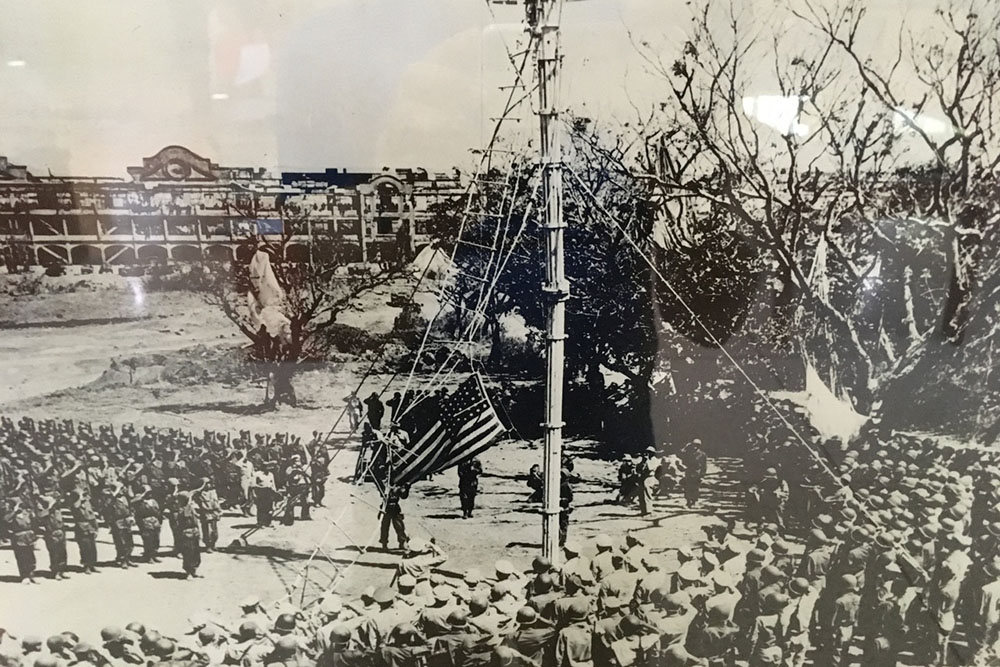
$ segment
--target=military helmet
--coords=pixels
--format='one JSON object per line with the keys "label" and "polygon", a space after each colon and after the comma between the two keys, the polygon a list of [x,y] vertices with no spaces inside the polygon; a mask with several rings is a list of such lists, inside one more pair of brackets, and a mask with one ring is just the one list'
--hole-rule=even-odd
{"label": "military helmet", "polygon": [[260,633],[260,627],[253,621],[245,621],[239,626],[238,633],[238,637],[240,641],[246,641],[257,637]]}
{"label": "military helmet", "polygon": [[123,633],[121,628],[114,626],[106,626],[100,632],[103,642],[112,642],[121,640]]}
{"label": "military helmet", "polygon": [[287,633],[295,630],[296,624],[296,620],[294,615],[289,613],[283,613],[278,616],[274,623],[274,632]]}
{"label": "military helmet", "polygon": [[277,657],[289,657],[293,655],[298,648],[298,642],[294,637],[288,636],[282,636],[275,643],[275,647],[274,652]]}

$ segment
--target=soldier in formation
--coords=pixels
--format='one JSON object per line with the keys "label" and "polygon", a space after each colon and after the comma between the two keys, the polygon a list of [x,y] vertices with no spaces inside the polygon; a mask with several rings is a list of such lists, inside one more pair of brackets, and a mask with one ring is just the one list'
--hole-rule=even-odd
{"label": "soldier in formation", "polygon": [[[1000,648],[1000,454],[989,450],[955,447],[898,436],[867,436],[851,446],[829,446],[830,458],[829,469],[808,479],[825,481],[801,536],[775,521],[772,507],[749,533],[719,523],[708,527],[703,543],[653,550],[637,532],[620,537],[601,535],[585,543],[566,541],[562,567],[540,557],[520,568],[508,558],[496,562],[491,573],[468,570],[458,576],[444,574],[448,555],[432,541],[411,539],[397,529],[403,551],[396,576],[350,600],[330,591],[307,609],[262,606],[256,599],[244,606],[244,616],[220,627],[183,646],[159,635],[145,642],[114,630],[103,637],[103,650],[115,655],[139,654],[146,661],[191,659],[245,666],[276,662],[325,665],[583,665],[615,667],[674,665],[814,665],[983,664]],[[766,463],[761,488],[780,489],[793,462],[783,444],[755,452]],[[51,655],[91,655],[97,647],[56,639]],[[182,535],[200,525],[183,512],[191,503],[179,500],[177,525]],[[27,641],[30,653],[48,661],[51,654]],[[383,540],[395,522],[390,513]]]}
{"label": "soldier in formation", "polygon": [[[294,509],[300,508],[299,518],[308,519],[310,504],[322,501],[322,489],[328,476],[329,455],[318,439],[307,450],[297,438],[240,432],[239,437],[207,431],[199,437],[171,429],[159,430],[146,426],[141,431],[128,424],[117,430],[108,425],[25,418],[16,421],[0,416],[0,533],[9,539],[18,562],[19,578],[27,582],[34,581],[36,543],[41,537],[48,553],[48,576],[63,579],[68,574],[66,535],[72,535],[78,548],[82,572],[95,573],[98,563],[97,544],[101,526],[106,526],[115,550],[114,565],[127,569],[139,561],[154,562],[161,556],[162,523],[170,525],[172,554],[181,555],[187,575],[196,576],[201,547],[212,552],[218,545],[220,515],[228,508],[243,512],[256,503],[258,525],[270,526],[276,502],[285,497],[285,520],[295,520]],[[141,553],[136,553],[135,531],[141,540]]]}

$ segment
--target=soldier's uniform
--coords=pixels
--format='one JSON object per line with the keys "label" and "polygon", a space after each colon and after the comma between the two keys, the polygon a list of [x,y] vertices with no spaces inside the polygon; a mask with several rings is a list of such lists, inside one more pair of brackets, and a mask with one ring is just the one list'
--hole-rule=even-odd
{"label": "soldier's uniform", "polygon": [[482,466],[478,459],[474,458],[458,465],[459,491],[459,495],[463,518],[471,518],[475,505],[475,500],[478,492],[479,478],[482,473]]}
{"label": "soldier's uniform", "polygon": [[274,504],[277,494],[273,474],[267,470],[258,470],[254,475],[252,491],[255,505],[257,527],[268,527],[272,524]]}
{"label": "soldier's uniform", "polygon": [[983,573],[984,584],[974,591],[972,610],[968,618],[969,625],[968,632],[972,646],[979,649],[1000,648],[1000,556],[994,556],[993,560],[985,566]]}
{"label": "soldier's uniform", "polygon": [[780,665],[783,657],[782,647],[785,642],[784,630],[781,621],[781,613],[788,601],[788,597],[780,593],[769,593],[761,600],[762,612],[755,620],[750,639],[749,667],[761,667],[765,665]]}
{"label": "soldier's uniform", "polygon": [[432,639],[447,633],[450,628],[447,620],[449,616],[455,609],[453,596],[450,591],[442,587],[436,587],[433,592],[435,602],[431,605],[424,608],[417,617],[417,624],[419,629],[426,638]]}
{"label": "soldier's uniform", "polygon": [[804,578],[795,578],[789,584],[789,591],[792,598],[781,613],[781,624],[784,631],[784,638],[782,647],[785,667],[802,667],[808,652],[811,647],[810,628],[817,596],[816,592]]}
{"label": "soldier's uniform", "polygon": [[450,628],[447,633],[438,637],[431,643],[432,649],[432,654],[448,660],[451,665],[458,666],[478,667],[488,665],[488,649],[485,645],[484,637],[473,628],[469,626],[466,611],[458,610],[451,613],[448,619]]}
{"label": "soldier's uniform", "polygon": [[637,487],[636,491],[639,502],[639,508],[641,516],[646,516],[651,512],[653,501],[653,491],[656,484],[654,473],[656,467],[655,462],[650,460],[655,452],[650,448],[644,453],[636,467],[635,474]]}
{"label": "soldier's uniform", "polygon": [[105,507],[105,517],[111,531],[116,553],[116,564],[122,567],[132,567],[132,554],[134,547],[134,541],[132,529],[131,513],[128,500],[124,496],[121,487],[112,487],[111,494],[107,497]]}
{"label": "soldier's uniform", "polygon": [[566,617],[567,625],[558,632],[555,647],[555,664],[561,667],[587,667],[594,664],[593,659],[593,636],[591,628],[587,621],[590,610],[588,605],[581,600],[573,603],[568,607]]}
{"label": "soldier's uniform", "polygon": [[77,497],[71,506],[71,510],[75,524],[75,539],[78,545],[81,562],[84,572],[96,572],[97,555],[96,544],[96,539],[98,528],[98,520],[89,500],[84,497]]}
{"label": "soldier's uniform", "polygon": [[33,526],[33,516],[30,510],[24,505],[24,501],[16,500],[16,504],[5,517],[9,526],[11,542],[15,557],[20,578],[24,581],[34,583],[34,574],[36,566],[36,560],[34,551],[36,538]]}
{"label": "soldier's uniform", "polygon": [[561,472],[560,483],[560,501],[559,524],[559,546],[565,545],[568,535],[568,528],[573,509],[574,494],[572,484],[579,479],[564,465]]}
{"label": "soldier's uniform", "polygon": [[158,554],[160,546],[160,540],[162,520],[159,505],[150,491],[147,491],[133,501],[134,514],[143,544],[143,559],[150,562],[158,562]]}
{"label": "soldier's uniform", "polygon": [[684,647],[693,655],[706,660],[709,667],[730,667],[733,663],[737,651],[740,628],[730,621],[734,609],[724,604],[706,605],[705,613],[695,618],[689,628]]}
{"label": "soldier's uniform", "polygon": [[400,550],[406,548],[408,537],[406,532],[405,523],[400,501],[408,496],[409,487],[390,486],[385,497],[380,527],[380,544],[383,549],[387,549],[390,526],[395,532]]}
{"label": "soldier's uniform", "polygon": [[199,525],[200,523],[196,508],[187,494],[177,493],[178,499],[174,516],[177,526],[180,543],[178,547],[182,561],[182,566],[186,575],[190,577],[198,577],[197,570],[201,563]]}
{"label": "soldier's uniform", "polygon": [[765,555],[762,550],[754,549],[747,553],[747,569],[738,587],[741,597],[734,610],[734,621],[740,627],[742,631],[749,634],[753,627],[754,621],[760,611],[760,597],[761,579]]}
{"label": "soldier's uniform", "polygon": [[[202,537],[207,551],[210,552],[214,550],[217,544],[219,535],[218,530],[218,525],[222,512],[220,500],[215,490],[211,487],[203,488],[196,493],[197,504]],[[203,484],[209,480],[203,478]]]}
{"label": "soldier's uniform", "polygon": [[602,534],[596,538],[596,543],[597,553],[590,563],[593,576],[595,580],[599,583],[616,569],[613,561],[614,555],[612,551],[614,544],[610,537]]}
{"label": "soldier's uniform", "polygon": [[[877,667],[881,665],[895,665],[905,636],[905,621],[899,605],[899,591],[894,589],[892,583],[887,583],[880,587],[875,609],[868,624],[864,626],[863,656],[861,663],[864,667]],[[905,590],[905,581],[901,585]]]}
{"label": "soldier's uniform", "polygon": [[683,461],[685,466],[683,482],[685,499],[688,507],[692,507],[699,501],[701,484],[707,469],[707,458],[705,454],[700,448],[700,441],[695,440],[685,450]]}
{"label": "soldier's uniform", "polygon": [[322,507],[326,491],[326,483],[330,474],[329,468],[330,462],[330,456],[328,450],[324,445],[317,443],[313,448],[311,452],[311,458],[309,463],[310,473],[310,482],[312,493],[312,501],[315,506]]}
{"label": "soldier's uniform", "polygon": [[179,511],[180,499],[180,494],[178,490],[179,480],[171,477],[168,481],[168,485],[171,490],[166,496],[162,502],[163,512],[166,517],[171,532],[172,542],[171,555],[176,555],[179,553],[180,545],[183,540],[180,530],[177,516]]}
{"label": "soldier's uniform", "polygon": [[787,482],[778,478],[775,468],[768,468],[764,477],[759,486],[760,517],[762,522],[777,525],[780,529],[784,529],[785,506],[789,496],[789,490]]}
{"label": "soldier's uniform", "polygon": [[515,618],[516,628],[504,641],[504,645],[516,651],[530,660],[536,665],[551,665],[554,658],[556,631],[539,618],[534,610],[526,607],[518,611]]}
{"label": "soldier's uniform", "polygon": [[310,520],[310,510],[309,497],[310,485],[309,478],[304,469],[298,462],[298,456],[292,458],[292,463],[287,470],[285,478],[286,502],[283,523],[291,526],[294,522],[294,511],[296,507],[301,507],[301,520]]}
{"label": "soldier's uniform", "polygon": [[843,593],[835,600],[829,620],[820,624],[817,628],[817,643],[822,659],[817,659],[817,664],[826,664],[832,667],[838,667],[842,664],[846,664],[847,652],[852,639],[860,601],[860,596],[856,593],[857,585],[856,579],[850,575],[844,575],[840,581],[838,587]]}
{"label": "soldier's uniform", "polygon": [[65,570],[67,565],[66,537],[64,523],[61,509],[53,498],[43,496],[41,500],[42,504],[37,515],[39,528],[45,543],[49,558],[49,568],[51,575],[55,578],[62,579],[66,578]]}

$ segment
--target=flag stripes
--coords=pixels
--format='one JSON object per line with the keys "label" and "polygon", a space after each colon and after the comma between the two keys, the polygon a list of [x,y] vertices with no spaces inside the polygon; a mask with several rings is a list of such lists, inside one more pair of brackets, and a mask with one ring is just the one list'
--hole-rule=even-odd
{"label": "flag stripes", "polygon": [[476,456],[491,446],[497,438],[506,431],[488,397],[481,376],[474,374],[459,385],[453,393],[439,401],[424,401],[404,418],[403,428],[410,434],[410,447],[396,456],[393,483],[410,484],[428,475],[450,468]]}

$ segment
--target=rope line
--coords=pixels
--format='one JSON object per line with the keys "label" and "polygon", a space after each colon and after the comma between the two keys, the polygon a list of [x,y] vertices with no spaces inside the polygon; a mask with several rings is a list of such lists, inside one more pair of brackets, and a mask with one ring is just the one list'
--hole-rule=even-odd
{"label": "rope line", "polygon": [[[514,102],[514,87],[509,91],[507,101],[503,112],[494,124],[493,132],[477,168],[476,176],[470,183],[470,190],[484,167],[492,158],[492,150],[499,138],[502,123],[521,102],[524,98]],[[443,311],[446,302],[442,299],[437,310],[429,321],[405,383],[403,394],[405,396],[411,384],[422,354],[426,346],[431,330]],[[461,238],[471,217],[470,213],[474,198],[470,195],[463,213],[457,238]],[[534,38],[529,36],[529,41],[523,57],[519,65],[515,66],[515,76],[520,78],[525,68],[529,64],[531,51],[530,46]],[[450,261],[453,266],[460,244],[456,242],[451,254]]]}
{"label": "rope line", "polygon": [[709,328],[679,292],[675,288],[611,212],[598,200],[594,192],[585,184],[571,167],[563,166],[599,212],[607,219],[630,244],[654,273],[716,346],[788,429],[805,447],[827,473],[840,485],[844,486],[838,474],[830,468],[828,463],[813,447],[776,406],[767,395]]}

